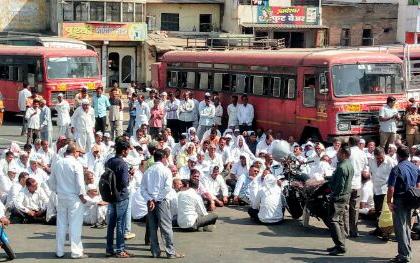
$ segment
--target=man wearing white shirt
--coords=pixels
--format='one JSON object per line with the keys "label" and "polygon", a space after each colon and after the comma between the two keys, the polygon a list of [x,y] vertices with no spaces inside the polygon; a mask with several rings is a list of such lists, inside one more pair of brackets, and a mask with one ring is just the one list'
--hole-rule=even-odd
{"label": "man wearing white shirt", "polygon": [[31,178],[33,178],[38,182],[39,186],[43,186],[46,182],[48,179],[48,175],[43,169],[39,168],[39,161],[38,157],[32,157],[32,158],[30,161],[30,166],[28,170],[29,176]]}
{"label": "man wearing white shirt", "polygon": [[90,105],[89,99],[82,99],[82,106],[76,109],[71,119],[71,130],[74,135],[75,140],[78,145],[85,151],[91,150],[91,146],[94,142],[94,138],[95,118],[95,114],[93,109]]}
{"label": "man wearing white shirt", "polygon": [[16,183],[17,179],[17,168],[15,167],[11,167],[10,169],[9,167],[8,173],[4,175],[0,175],[0,201],[4,203],[6,203],[11,188],[15,181]]}
{"label": "man wearing white shirt", "polygon": [[183,95],[183,100],[180,101],[179,110],[179,115],[180,127],[179,132],[180,134],[185,133],[186,133],[189,128],[193,126],[193,122],[195,118],[194,113],[196,106],[193,100],[191,99],[190,92],[185,92]]}
{"label": "man wearing white shirt", "polygon": [[241,155],[238,161],[234,163],[231,170],[230,171],[230,179],[229,177],[226,181],[226,184],[233,190],[239,177],[243,174],[247,173],[249,169],[248,161],[246,157],[243,155]]}
{"label": "man wearing white shirt", "polygon": [[172,186],[172,175],[170,170],[166,167],[167,161],[166,153],[163,150],[157,149],[154,154],[154,163],[145,173],[142,180],[141,189],[143,197],[147,200],[148,210],[147,220],[150,236],[151,252],[153,257],[160,257],[161,252],[158,239],[157,231],[159,226],[163,238],[165,239],[165,250],[168,258],[172,259],[184,257],[184,255],[176,253],[173,242],[172,218],[169,201],[167,200],[167,196],[171,190]]}
{"label": "man wearing white shirt", "polygon": [[349,142],[350,150],[351,154],[349,159],[354,171],[352,182],[352,189],[350,198],[349,203],[349,209],[345,213],[345,222],[346,228],[350,237],[359,237],[357,223],[358,225],[358,210],[360,199],[361,179],[361,175],[363,170],[368,164],[366,156],[362,150],[358,147],[359,141],[359,137],[350,137]]}
{"label": "man wearing white shirt", "polygon": [[401,118],[398,113],[398,111],[395,107],[396,101],[395,97],[391,96],[387,98],[387,103],[383,106],[379,112],[379,116],[380,130],[379,129],[380,137],[380,146],[386,149],[389,144],[393,144],[395,142],[397,130],[397,123]]}
{"label": "man wearing white shirt", "polygon": [[[376,220],[378,220],[382,210],[383,202],[387,192],[388,188],[388,180],[391,170],[398,164],[394,160],[385,154],[385,150],[381,147],[377,147],[374,151],[374,159],[369,160],[369,167],[372,175],[372,179],[373,187],[375,212]],[[378,224],[374,234],[381,234]]]}
{"label": "man wearing white shirt", "polygon": [[134,131],[140,128],[142,124],[147,124],[149,123],[150,115],[150,108],[148,104],[144,101],[144,96],[139,94],[138,99],[134,104],[134,108],[136,109],[136,115]]}
{"label": "man wearing white shirt", "polygon": [[36,98],[33,101],[32,107],[26,109],[25,118],[27,122],[28,131],[27,134],[27,143],[33,143],[36,139],[40,137],[40,128],[41,126],[40,121],[40,117],[41,111],[39,107],[39,102]]}
{"label": "man wearing white shirt", "polygon": [[53,167],[49,183],[50,187],[57,195],[57,220],[56,243],[56,256],[60,258],[64,257],[64,248],[67,232],[69,232],[71,248],[71,257],[76,259],[79,258],[86,258],[87,256],[83,251],[83,247],[81,239],[83,220],[84,205],[86,202],[85,196],[86,192],[82,165],[77,160],[80,154],[84,153],[82,149],[73,144],[69,144],[66,153],[66,157],[57,161],[57,162]]}
{"label": "man wearing white shirt", "polygon": [[15,204],[15,208],[12,212],[12,216],[22,219],[23,223],[36,222],[44,222],[45,220],[46,207],[48,203],[48,197],[44,190],[38,186],[38,184],[36,180],[32,178],[28,178],[26,181],[26,187],[22,189],[19,193],[16,198]]}
{"label": "man wearing white shirt", "polygon": [[174,94],[171,92],[169,92],[169,99],[166,103],[164,109],[165,109],[167,122],[167,127],[170,128],[175,139],[178,140],[180,134],[179,133],[179,125],[180,127],[179,118],[179,112],[180,102],[179,100],[175,98]]}
{"label": "man wearing white shirt", "polygon": [[197,192],[199,185],[199,181],[192,178],[187,185],[178,195],[178,215],[177,219],[178,225],[182,228],[186,229],[191,228],[195,230],[199,230],[197,229],[203,226],[205,231],[211,230],[208,226],[213,225],[216,223],[218,216],[213,213],[208,214],[206,210],[202,199]]}
{"label": "man wearing white shirt", "polygon": [[199,107],[199,113],[200,117],[199,121],[199,125],[197,133],[199,139],[201,140],[203,137],[204,133],[208,130],[212,128],[212,126],[216,123],[214,122],[215,116],[215,107],[213,103],[211,102],[210,97],[211,97],[210,93],[206,93],[204,101],[200,102]]}
{"label": "man wearing white shirt", "polygon": [[18,181],[13,183],[8,193],[6,201],[6,206],[8,209],[12,209],[16,207],[15,206],[16,199],[20,191],[25,187],[26,183],[26,181],[29,177],[27,172],[21,172],[18,177]]}
{"label": "man wearing white shirt", "polygon": [[42,141],[41,142],[41,149],[39,149],[37,153],[39,159],[40,158],[42,160],[42,164],[45,166],[46,166],[50,167],[52,163],[52,159],[54,155],[54,151],[49,147],[49,142],[45,140],[44,140]]}
{"label": "man wearing white shirt", "polygon": [[217,146],[213,144],[210,144],[208,151],[206,155],[205,160],[208,162],[209,166],[217,166],[221,169],[223,170],[224,165],[223,162],[221,155],[217,153]]}
{"label": "man wearing white shirt", "polygon": [[270,153],[271,151],[271,145],[274,139],[272,135],[270,134],[268,135],[267,135],[265,139],[261,141],[257,144],[256,153],[255,157],[256,156],[260,156],[258,155],[263,151],[267,151],[265,152]]}
{"label": "man wearing white shirt", "polygon": [[218,96],[214,96],[213,100],[215,108],[214,126],[215,124],[218,128],[219,127],[222,125],[223,109],[222,104],[221,106],[220,100]]}
{"label": "man wearing white shirt", "polygon": [[232,130],[239,125],[238,116],[237,117],[238,107],[238,97],[237,95],[233,95],[231,98],[231,104],[229,104],[227,108],[228,120],[228,128],[232,129]]}
{"label": "man wearing white shirt", "polygon": [[266,179],[266,181],[262,187],[259,190],[253,203],[252,209],[247,210],[252,219],[265,224],[273,224],[280,223],[284,218],[284,211],[285,205],[283,200],[281,188],[277,185],[277,181],[274,176]]}
{"label": "man wearing white shirt", "polygon": [[14,156],[13,152],[9,151],[7,151],[4,158],[0,160],[0,174],[6,175],[10,168],[16,165],[16,161],[14,160]]}
{"label": "man wearing white shirt", "polygon": [[362,172],[362,179],[361,198],[359,212],[359,213],[364,215],[368,217],[373,214],[374,211],[375,213],[374,205],[374,201],[373,184],[371,179],[370,172],[368,168],[364,168],[366,169]]}
{"label": "man wearing white shirt", "polygon": [[210,172],[209,176],[204,177],[203,183],[205,188],[206,188],[211,195],[214,202],[215,202],[216,206],[222,207],[227,204],[228,200],[228,188],[225,182],[223,177],[221,176],[219,171],[222,170],[217,166],[214,166],[210,167]]}
{"label": "man wearing white shirt", "polygon": [[64,136],[69,137],[70,133],[69,131],[71,122],[70,111],[70,107],[69,103],[65,100],[62,98],[64,97],[63,93],[59,93],[57,96],[58,103],[54,106],[57,112],[57,125],[59,129],[58,136]]}
{"label": "man wearing white shirt", "polygon": [[29,84],[25,82],[24,84],[23,82],[23,86],[21,91],[19,91],[18,98],[18,107],[20,111],[23,116],[23,120],[22,127],[21,136],[25,135],[27,132],[27,122],[25,116],[27,108],[27,99],[33,95],[29,89]]}
{"label": "man wearing white shirt", "polygon": [[178,173],[179,177],[179,179],[184,180],[189,180],[191,175],[191,170],[195,169],[196,164],[198,160],[197,159],[195,156],[191,156],[188,158],[187,165],[180,168]]}
{"label": "man wearing white shirt", "polygon": [[326,153],[330,158],[332,162],[332,164],[331,164],[334,168],[337,167],[338,160],[337,155],[337,154],[341,147],[342,143],[340,139],[336,138],[334,138],[333,141],[333,146],[326,148]]}
{"label": "man wearing white shirt", "polygon": [[244,94],[244,95],[241,96],[242,104],[238,105],[237,113],[237,117],[239,124],[240,130],[241,132],[245,131],[249,131],[252,130],[252,126],[254,117],[254,109],[252,105],[248,103],[248,96]]}

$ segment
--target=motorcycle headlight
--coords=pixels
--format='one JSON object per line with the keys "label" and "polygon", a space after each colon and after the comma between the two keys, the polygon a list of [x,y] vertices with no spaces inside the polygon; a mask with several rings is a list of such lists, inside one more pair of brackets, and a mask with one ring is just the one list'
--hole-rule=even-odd
{"label": "motorcycle headlight", "polygon": [[351,127],[350,123],[345,122],[341,122],[337,124],[337,129],[340,131],[347,131],[351,129]]}

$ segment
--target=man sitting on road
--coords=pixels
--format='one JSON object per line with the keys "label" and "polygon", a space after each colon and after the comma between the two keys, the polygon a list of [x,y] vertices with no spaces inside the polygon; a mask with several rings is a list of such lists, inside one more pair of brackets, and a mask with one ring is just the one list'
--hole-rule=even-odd
{"label": "man sitting on road", "polygon": [[212,225],[216,225],[215,224],[218,217],[215,213],[207,213],[207,212],[202,199],[197,192],[199,185],[199,181],[195,179],[192,179],[188,182],[186,182],[184,189],[179,193],[178,198],[178,214],[177,221],[179,226],[184,229],[190,229],[197,230],[201,227],[204,227],[204,231],[212,231]]}
{"label": "man sitting on road", "polygon": [[214,166],[210,168],[210,173],[208,176],[204,176],[203,179],[203,183],[205,187],[209,192],[211,195],[213,200],[218,207],[222,207],[227,204],[228,200],[228,188],[222,176],[219,171],[221,170],[218,166]]}
{"label": "man sitting on road", "polygon": [[240,201],[244,202],[250,205],[252,201],[250,197],[250,187],[251,182],[255,179],[259,172],[259,168],[258,170],[254,165],[252,165],[249,170],[250,171],[246,174],[242,174],[237,181],[233,195],[234,195],[234,201],[235,203],[239,203]]}
{"label": "man sitting on road", "polygon": [[18,219],[20,219],[22,223],[36,223],[34,222],[42,223],[45,221],[46,207],[49,201],[48,197],[44,190],[38,186],[38,184],[36,180],[32,178],[28,178],[26,181],[26,187],[21,190],[16,198],[15,207],[12,211],[12,215]]}

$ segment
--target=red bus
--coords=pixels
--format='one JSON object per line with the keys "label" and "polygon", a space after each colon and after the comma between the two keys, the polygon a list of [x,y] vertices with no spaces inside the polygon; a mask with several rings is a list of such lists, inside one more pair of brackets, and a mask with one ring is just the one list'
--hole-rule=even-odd
{"label": "red bus", "polygon": [[[254,105],[255,113],[256,127],[278,131],[284,136],[294,136],[302,141],[312,136],[323,141],[330,141],[335,137],[347,137],[355,134],[367,137],[377,135],[379,126],[378,111],[385,103],[389,95],[395,96],[400,103],[397,107],[403,112],[406,98],[403,78],[402,61],[397,56],[385,53],[348,50],[331,50],[320,49],[316,50],[268,51],[175,51],[164,54],[160,62],[152,65],[152,86],[164,89],[183,88],[196,91],[194,95],[202,99],[204,92],[215,91],[219,92],[224,110],[229,103],[231,94],[248,94],[250,103]],[[401,132],[404,126],[400,123],[398,128]]]}
{"label": "red bus", "polygon": [[47,102],[47,106],[55,106],[58,93],[62,92],[70,103],[73,103],[74,96],[79,92],[82,86],[87,86],[92,94],[96,87],[102,84],[99,68],[98,56],[96,52],[85,49],[63,48],[32,47],[20,46],[0,46],[0,93],[3,94],[5,110],[11,112],[18,112],[18,94],[22,87],[24,82],[29,83],[31,87],[35,87],[39,93]]}

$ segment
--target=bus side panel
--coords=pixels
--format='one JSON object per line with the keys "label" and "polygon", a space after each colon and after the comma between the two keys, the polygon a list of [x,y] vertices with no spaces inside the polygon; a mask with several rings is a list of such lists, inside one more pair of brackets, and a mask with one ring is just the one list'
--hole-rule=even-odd
{"label": "bus side panel", "polygon": [[151,83],[151,87],[157,89],[160,87],[160,70],[162,63],[158,62],[159,63],[152,63],[151,66],[151,79],[152,79]]}
{"label": "bus side panel", "polygon": [[18,107],[18,101],[19,91],[20,91],[22,87],[22,83],[21,82],[11,81],[0,80],[0,91],[3,96],[5,111],[14,112],[18,112],[20,111]]}

